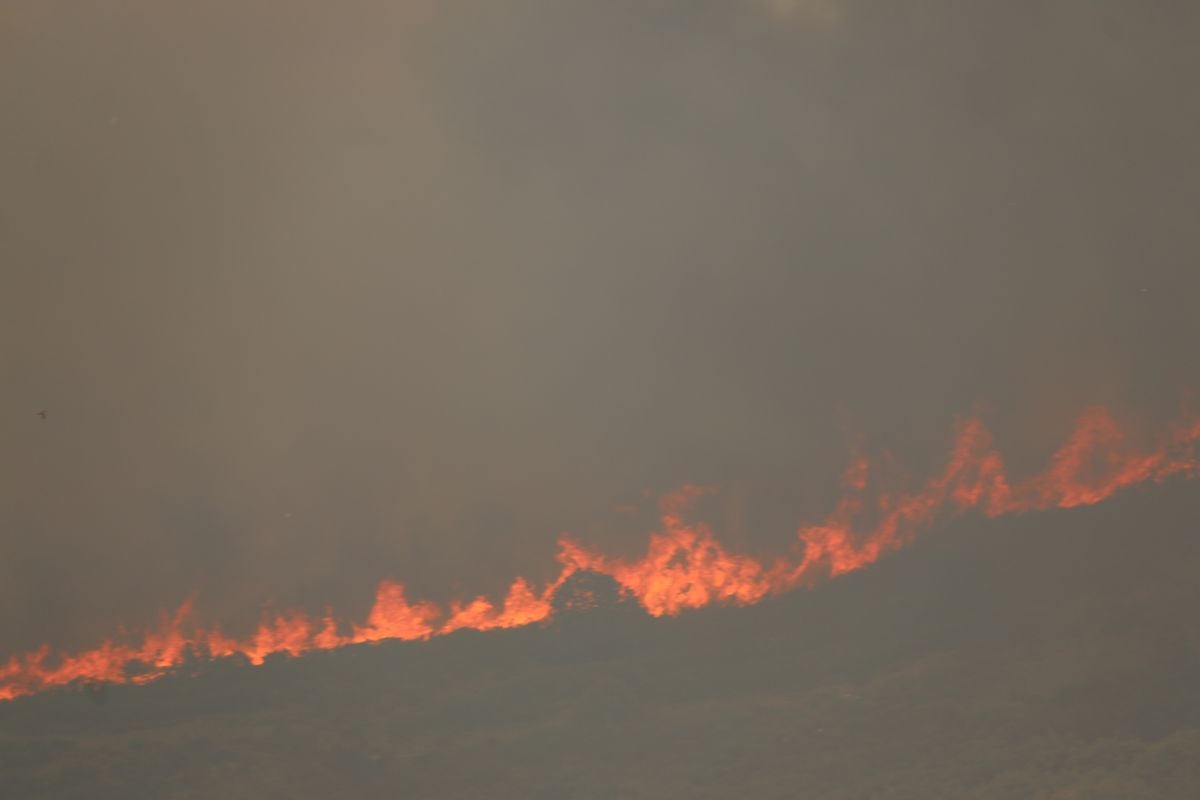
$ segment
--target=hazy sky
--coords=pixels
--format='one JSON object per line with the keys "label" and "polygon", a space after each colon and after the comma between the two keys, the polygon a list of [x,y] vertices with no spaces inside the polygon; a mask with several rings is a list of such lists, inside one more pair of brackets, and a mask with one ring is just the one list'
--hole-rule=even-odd
{"label": "hazy sky", "polygon": [[826,508],[852,431],[920,466],[941,456],[954,414],[984,407],[1006,450],[1032,460],[1055,446],[1081,405],[1101,401],[1153,428],[1200,379],[1199,105],[1198,5],[1190,2],[903,2],[700,0],[386,2],[5,2],[0,17],[0,657],[44,639],[71,646],[150,619],[194,590],[206,615],[232,623],[253,621],[263,603],[361,610],[378,578],[393,576],[434,597],[496,589],[518,571],[537,577],[551,569],[554,538],[564,529],[615,552],[635,552],[652,520],[615,509],[685,481],[728,486],[713,520],[734,543],[767,549]]}

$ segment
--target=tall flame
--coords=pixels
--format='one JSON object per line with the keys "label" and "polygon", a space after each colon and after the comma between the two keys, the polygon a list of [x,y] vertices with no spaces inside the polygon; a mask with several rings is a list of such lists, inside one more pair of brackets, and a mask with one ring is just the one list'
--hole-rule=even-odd
{"label": "tall flame", "polygon": [[1196,446],[1200,438],[1200,420],[1176,427],[1152,450],[1138,451],[1106,410],[1092,407],[1081,414],[1070,437],[1053,455],[1046,470],[1012,484],[987,428],[976,417],[961,421],[943,469],[912,493],[871,489],[874,467],[866,458],[856,458],[842,477],[843,495],[832,513],[822,523],[801,527],[788,551],[767,562],[727,550],[704,523],[688,523],[685,512],[710,489],[687,485],[660,499],[661,530],[651,534],[645,555],[635,560],[608,557],[564,536],[559,541],[559,576],[539,589],[518,576],[499,605],[482,596],[444,608],[427,601],[409,601],[402,585],[386,580],[378,585],[373,606],[362,624],[340,625],[330,613],[316,619],[296,610],[264,619],[253,634],[243,639],[227,637],[218,629],[192,624],[192,601],[185,602],[173,615],[163,614],[157,628],[143,634],[139,645],[108,640],[88,651],[52,656],[49,644],[0,664],[0,701],[76,682],[145,683],[169,673],[190,658],[219,658],[240,655],[256,666],[273,654],[293,655],[391,639],[423,640],[464,629],[483,630],[520,627],[549,619],[553,595],[572,574],[583,569],[610,576],[651,615],[663,616],[716,603],[745,605],[782,592],[857,570],[908,544],[939,521],[971,510],[990,516],[1094,504],[1134,484],[1200,475]]}

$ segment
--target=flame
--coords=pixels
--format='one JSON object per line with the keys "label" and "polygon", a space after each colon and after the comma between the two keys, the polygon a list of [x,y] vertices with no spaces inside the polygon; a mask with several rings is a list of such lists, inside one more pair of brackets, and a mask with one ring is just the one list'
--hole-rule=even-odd
{"label": "flame", "polygon": [[587,570],[611,577],[652,616],[671,615],[712,604],[748,605],[773,595],[857,570],[904,546],[941,521],[972,511],[989,516],[1092,505],[1132,485],[1200,475],[1196,444],[1200,439],[1200,420],[1176,427],[1151,450],[1138,451],[1106,410],[1092,407],[1080,415],[1072,432],[1043,471],[1013,484],[988,429],[976,417],[960,421],[944,468],[911,493],[879,489],[873,463],[858,455],[842,476],[843,495],[831,514],[820,523],[801,527],[788,551],[768,561],[728,551],[705,524],[687,522],[687,511],[711,488],[684,485],[659,501],[661,529],[650,535],[645,555],[633,560],[608,557],[565,536],[559,539],[559,576],[539,589],[518,576],[499,605],[482,596],[444,608],[427,601],[409,601],[401,584],[385,580],[377,586],[374,603],[363,624],[341,625],[330,612],[316,619],[296,610],[263,619],[253,634],[241,640],[192,623],[193,601],[189,599],[134,644],[109,639],[89,651],[52,656],[49,644],[0,664],[0,701],[78,682],[146,683],[174,671],[188,659],[240,656],[256,666],[275,653],[295,657],[307,652],[386,640],[423,640],[465,629],[488,630],[525,626],[550,619],[554,594],[576,571]]}

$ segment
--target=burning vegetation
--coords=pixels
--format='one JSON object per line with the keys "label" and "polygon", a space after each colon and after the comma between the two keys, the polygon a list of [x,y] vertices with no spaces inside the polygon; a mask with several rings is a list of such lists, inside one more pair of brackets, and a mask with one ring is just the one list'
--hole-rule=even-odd
{"label": "burning vegetation", "polygon": [[480,631],[540,624],[556,615],[577,614],[631,600],[656,617],[715,604],[748,605],[774,595],[855,571],[914,541],[922,533],[953,516],[973,512],[987,517],[1096,504],[1128,486],[1174,478],[1195,478],[1200,471],[1195,444],[1200,440],[1200,422],[1190,420],[1162,434],[1152,447],[1138,447],[1105,409],[1093,408],[1081,414],[1071,434],[1041,472],[1013,481],[987,427],[976,417],[960,421],[944,467],[916,489],[894,490],[873,462],[860,456],[843,474],[843,494],[832,513],[820,523],[800,527],[792,544],[773,558],[762,559],[729,551],[706,524],[687,519],[692,504],[712,489],[686,485],[660,499],[660,529],[650,535],[644,556],[632,560],[610,557],[568,537],[559,539],[559,576],[541,587],[517,576],[500,602],[482,596],[445,606],[409,598],[401,584],[386,579],[378,585],[373,606],[363,622],[347,623],[328,613],[318,619],[297,611],[266,617],[249,637],[237,638],[197,621],[191,599],[162,617],[159,627],[140,636],[107,639],[93,649],[71,654],[54,654],[48,643],[29,653],[12,656],[0,669],[0,699],[7,700],[69,684],[146,683],[178,669],[188,660],[240,657],[257,666],[274,653],[288,656],[386,640],[423,640],[467,629]]}

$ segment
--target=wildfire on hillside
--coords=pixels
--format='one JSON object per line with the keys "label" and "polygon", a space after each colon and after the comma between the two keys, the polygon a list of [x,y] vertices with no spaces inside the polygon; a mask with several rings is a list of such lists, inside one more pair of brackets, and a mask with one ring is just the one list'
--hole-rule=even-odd
{"label": "wildfire on hillside", "polygon": [[896,491],[876,486],[872,461],[857,456],[843,475],[841,500],[821,523],[801,526],[789,548],[769,560],[728,551],[705,524],[686,519],[693,502],[713,489],[685,485],[659,500],[660,529],[650,535],[644,556],[631,560],[609,557],[566,536],[559,539],[559,575],[539,588],[518,576],[500,602],[481,597],[444,606],[407,598],[403,585],[386,579],[377,586],[374,605],[363,622],[346,624],[327,614],[319,619],[298,611],[266,617],[251,635],[237,639],[196,621],[191,599],[161,619],[160,625],[131,643],[109,638],[93,649],[71,654],[53,654],[49,644],[0,664],[0,699],[6,700],[73,683],[145,683],[169,673],[190,658],[243,657],[256,666],[273,654],[293,655],[391,639],[422,640],[464,629],[483,630],[518,627],[545,621],[553,615],[555,593],[574,573],[589,571],[610,577],[651,615],[662,616],[712,604],[743,605],[865,567],[952,516],[974,511],[989,517],[1098,503],[1132,485],[1200,475],[1200,421],[1190,421],[1166,432],[1152,448],[1138,449],[1106,410],[1092,407],[1080,415],[1072,432],[1041,472],[1013,482],[987,428],[977,417],[960,421],[944,467],[915,490]]}

